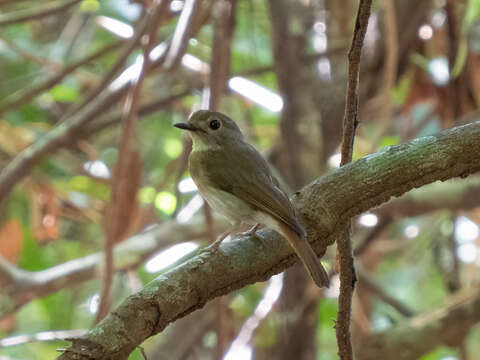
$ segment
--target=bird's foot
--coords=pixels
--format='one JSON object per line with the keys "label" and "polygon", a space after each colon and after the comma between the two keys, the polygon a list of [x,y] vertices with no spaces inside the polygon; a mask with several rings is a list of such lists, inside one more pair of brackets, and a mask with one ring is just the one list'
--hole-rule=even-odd
{"label": "bird's foot", "polygon": [[241,232],[236,235],[241,236],[246,236],[251,237],[249,236],[254,236],[260,225],[261,224],[257,223],[248,230],[244,232]]}
{"label": "bird's foot", "polygon": [[231,232],[230,230],[223,233],[219,236],[217,238],[212,244],[200,250],[200,253],[208,252],[209,253],[214,253],[218,251],[220,245],[223,241]]}

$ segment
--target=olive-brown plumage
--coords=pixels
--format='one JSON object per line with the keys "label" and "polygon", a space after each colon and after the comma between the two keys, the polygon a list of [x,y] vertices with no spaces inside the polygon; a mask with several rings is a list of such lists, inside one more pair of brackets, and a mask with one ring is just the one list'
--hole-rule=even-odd
{"label": "olive-brown plumage", "polygon": [[187,123],[175,124],[178,128],[189,130],[193,143],[192,152],[189,158],[189,171],[200,192],[212,208],[228,219],[234,224],[241,222],[252,224],[263,224],[283,235],[289,242],[306,267],[316,284],[321,287],[328,286],[328,276],[306,239],[305,231],[298,221],[293,206],[284,192],[280,189],[278,181],[272,174],[265,160],[251,145],[244,141],[242,133],[234,121],[223,113],[201,110],[191,115]]}

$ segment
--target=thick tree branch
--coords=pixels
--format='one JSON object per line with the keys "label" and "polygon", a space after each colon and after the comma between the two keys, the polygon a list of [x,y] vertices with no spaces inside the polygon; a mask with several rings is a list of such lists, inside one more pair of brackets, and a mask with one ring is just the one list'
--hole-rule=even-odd
{"label": "thick tree branch", "polygon": [[[83,338],[75,340],[72,346],[59,359],[126,359],[131,351],[147,338],[161,331],[170,323],[202,307],[210,300],[252,283],[265,280],[295,263],[297,258],[282,237],[269,229],[258,231],[256,238],[241,238],[222,244],[216,253],[202,253],[157,278],[140,291],[128,298]],[[413,140],[412,142],[390,147],[337,169],[314,181],[296,194],[294,201],[301,215],[312,245],[318,254],[323,254],[327,246],[332,244],[344,229],[345,224],[350,218],[387,201],[393,196],[398,196],[412,189],[439,180],[467,176],[480,170],[480,121],[472,124],[443,131],[437,134]]]}
{"label": "thick tree branch", "polygon": [[[0,302],[0,319],[16,310],[30,301],[49,295],[66,287],[96,278],[101,274],[103,264],[102,255],[98,253],[61,264],[49,269],[38,272],[25,272],[26,276],[20,279],[29,278],[41,279],[40,283],[29,287],[29,283],[23,284],[21,279],[16,283],[11,274],[24,273],[8,263],[0,264],[0,284],[4,285],[9,283],[11,290],[5,291],[6,297],[11,306],[5,308],[5,302]],[[466,210],[478,206],[480,197],[480,179],[476,177],[470,177],[466,179],[456,179],[444,182],[437,182],[412,191],[381,206],[378,211],[380,216],[416,216],[444,208]],[[179,242],[204,238],[205,228],[198,224],[180,225],[169,221],[153,231],[134,236],[127,241],[115,247],[114,254],[116,271],[135,267],[156,251],[160,249]],[[217,219],[214,224],[220,227],[214,231],[219,232],[224,230],[223,225],[227,225]],[[13,292],[19,295],[14,298],[10,297]],[[27,291],[31,296],[26,296]]]}
{"label": "thick tree branch", "polygon": [[[0,319],[14,312],[24,305],[35,299],[47,296],[58,291],[85,281],[101,277],[104,264],[104,254],[100,252],[63,263],[45,270],[32,272],[20,269],[9,263],[0,257],[0,286],[2,290],[0,297]],[[205,229],[204,225],[194,224],[184,225],[171,221],[161,225],[155,230],[134,236],[114,247],[114,256],[115,272],[136,267],[160,249],[181,242],[199,240],[204,237]],[[223,223],[215,223],[218,225]]]}

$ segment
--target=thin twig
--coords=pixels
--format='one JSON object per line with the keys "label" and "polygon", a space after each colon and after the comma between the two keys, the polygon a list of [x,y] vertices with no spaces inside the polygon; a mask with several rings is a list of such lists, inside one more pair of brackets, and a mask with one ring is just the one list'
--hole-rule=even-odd
{"label": "thin twig", "polygon": [[[121,88],[110,91],[103,91],[93,98],[87,103],[83,104],[71,113],[65,116],[65,120],[48,133],[19,154],[4,168],[0,174],[0,204],[3,201],[15,184],[26,176],[40,159],[47,153],[52,152],[69,144],[81,133],[81,129],[91,121],[107,111],[111,106],[124,96],[130,87],[130,82],[123,85]],[[151,69],[164,63],[164,56],[152,62]],[[192,30],[193,34],[199,30],[199,26]]]}
{"label": "thin twig", "polygon": [[12,5],[9,3],[13,3],[18,4],[19,2],[26,1],[30,1],[28,0],[0,0],[0,6]]}
{"label": "thin twig", "polygon": [[235,27],[235,20],[236,0],[217,0],[213,8],[214,34],[210,78],[210,94],[209,109],[216,111],[220,103],[221,98],[225,94],[227,87],[227,81],[230,75],[231,52],[233,36]]}
{"label": "thin twig", "polygon": [[383,98],[384,104],[381,115],[380,122],[387,124],[391,121],[392,111],[392,91],[395,85],[397,76],[398,58],[398,35],[397,22],[395,10],[395,4],[394,0],[384,0],[385,16],[384,24],[385,40],[385,65],[383,77],[384,77],[383,82],[384,91]]}
{"label": "thin twig", "polygon": [[87,333],[88,330],[84,329],[77,329],[73,330],[63,330],[47,331],[39,332],[35,334],[24,334],[7,337],[0,339],[0,348],[21,345],[28,343],[35,342],[39,342],[59,340],[64,340],[75,337],[79,337]]}
{"label": "thin twig", "polygon": [[[342,46],[333,47],[323,52],[308,54],[302,57],[302,61],[306,63],[310,63],[326,57],[337,55],[344,52],[348,49],[344,45],[340,45]],[[255,67],[234,72],[234,76],[249,76],[260,75],[266,73],[275,71],[275,67],[272,63],[272,65],[268,65]]]}
{"label": "thin twig", "polygon": [[26,176],[40,159],[49,152],[56,150],[67,145],[77,134],[81,128],[102,114],[122,98],[128,89],[127,85],[113,92],[106,92],[101,95],[90,103],[83,109],[58,125],[47,134],[42,137],[19,154],[0,172],[0,203],[4,200],[16,183]]}
{"label": "thin twig", "polygon": [[[227,310],[228,304],[225,300],[225,297],[219,297],[216,301],[216,317],[215,321],[216,327],[217,343],[214,358],[221,360],[223,357],[226,350],[227,350],[228,340],[226,332],[227,324]],[[209,242],[210,243],[214,243],[215,239],[214,222],[211,209],[209,205],[205,202],[203,207],[205,219],[207,225],[207,229],[206,236]]]}
{"label": "thin twig", "polygon": [[135,31],[135,35],[123,46],[116,62],[103,77],[100,83],[92,92],[88,94],[84,101],[71,112],[75,113],[81,109],[89,103],[101,93],[108,86],[118,73],[124,66],[127,59],[134,50],[135,48],[139,46],[142,37],[145,33],[148,25],[147,17],[143,18]]}
{"label": "thin twig", "polygon": [[[143,105],[139,106],[138,111],[138,117],[144,117],[160,110],[168,107],[174,103],[191,94],[193,90],[187,89],[168,97],[150,102]],[[85,128],[82,133],[82,137],[87,137],[91,135],[99,132],[110,126],[118,124],[121,120],[121,114],[112,114],[112,115],[98,121]]]}
{"label": "thin twig", "polygon": [[[358,84],[361,52],[370,14],[371,0],[360,0],[351,47],[348,56],[348,82],[346,99],[345,112],[343,123],[343,135],[341,153],[341,166],[342,166],[352,161],[353,147],[355,132],[358,122]],[[353,354],[350,331],[351,305],[356,280],[350,235],[351,231],[351,221],[348,220],[344,230],[337,240],[337,246],[340,262],[340,282],[339,308],[336,329],[337,341],[339,350],[338,353],[341,360],[349,360],[353,359]]]}
{"label": "thin twig", "polygon": [[[457,1],[448,0],[445,4],[446,22],[448,41],[448,61],[451,71],[455,64],[458,56],[460,40],[460,35],[459,31],[461,27],[457,18]],[[460,117],[462,113],[462,98],[467,98],[462,85],[462,74],[458,74],[460,75],[452,78],[449,84],[448,94],[450,103],[445,106],[451,107],[452,118],[448,119],[444,126],[452,126],[452,120]]]}
{"label": "thin twig", "polygon": [[122,40],[118,40],[97,51],[86,57],[66,66],[60,71],[36,86],[18,91],[7,98],[4,101],[0,106],[0,114],[1,114],[14,109],[32,100],[37,96],[46,91],[60,82],[67,76],[69,75],[80,67],[93,61],[118,48],[123,42]]}
{"label": "thin twig", "polygon": [[359,243],[353,250],[353,255],[356,257],[362,255],[378,237],[383,231],[393,220],[391,216],[387,215],[380,218],[379,223],[372,229],[370,231]]}
{"label": "thin twig", "polygon": [[38,10],[37,7],[34,11],[28,10],[15,12],[1,16],[0,19],[0,27],[5,26],[27,21],[40,19],[44,17],[50,16],[66,10],[78,3],[82,0],[71,0],[69,1],[60,1],[52,2],[48,3]]}
{"label": "thin twig", "polygon": [[101,298],[98,312],[96,318],[96,322],[100,321],[107,313],[109,309],[110,290],[114,272],[113,253],[113,246],[127,235],[128,220],[132,220],[135,211],[136,195],[140,181],[140,157],[138,151],[138,142],[137,125],[138,121],[137,112],[141,89],[150,61],[149,55],[154,43],[156,29],[162,17],[168,10],[168,1],[156,0],[154,9],[146,18],[146,25],[140,39],[144,34],[148,37],[143,49],[143,60],[142,67],[138,76],[133,82],[125,104],[122,134],[119,146],[119,158],[115,167],[111,200],[106,214],[105,261],[105,270]]}
{"label": "thin twig", "polygon": [[184,4],[180,15],[169,47],[165,57],[164,65],[165,69],[170,70],[177,66],[186,51],[191,34],[194,32],[194,28],[202,2],[197,0],[186,0]]}
{"label": "thin twig", "polygon": [[[208,105],[209,109],[214,111],[218,110],[221,100],[225,93],[227,88],[227,82],[230,72],[232,42],[235,26],[235,20],[236,0],[216,0],[213,6],[212,12],[214,33],[213,36],[213,44],[212,57],[210,69],[209,86],[210,91]],[[226,297],[219,297],[216,301],[216,323],[217,343],[214,358],[220,360],[223,358],[225,353],[228,348],[229,339],[228,302]],[[212,244],[215,240],[213,219],[209,205],[206,202],[204,205],[205,217],[207,221],[210,237],[210,241]]]}
{"label": "thin twig", "polygon": [[359,283],[364,286],[367,290],[376,295],[379,299],[393,307],[396,310],[402,315],[407,317],[411,317],[415,315],[415,312],[406,305],[399,300],[384,291],[375,281],[370,275],[361,269],[357,268],[357,272]]}
{"label": "thin twig", "polygon": [[382,81],[379,87],[379,92],[378,97],[380,104],[378,114],[379,133],[371,147],[373,150],[379,147],[384,136],[388,131],[392,122],[393,108],[392,90],[395,85],[397,77],[398,57],[398,48],[399,50],[398,39],[397,22],[395,10],[395,4],[394,0],[384,0],[384,12],[385,12],[383,24],[385,48],[385,62]]}
{"label": "thin twig", "polygon": [[[104,252],[99,252],[63,263],[44,270],[36,271],[25,271],[8,262],[0,256],[0,283],[3,298],[8,300],[8,306],[0,306],[0,319],[15,312],[24,305],[36,299],[44,297],[85,281],[98,278],[103,271],[104,261]],[[191,241],[201,242],[205,235],[206,230],[203,223],[179,224],[173,221],[168,221],[151,231],[133,236],[114,247],[115,271],[122,271],[132,268],[136,268],[153,254],[159,250],[180,242]],[[215,221],[215,232],[223,232],[226,228],[227,224]]]}
{"label": "thin twig", "polygon": [[454,225],[454,228],[452,232],[447,238],[447,244],[450,255],[452,260],[449,268],[447,270],[443,266],[444,273],[445,271],[444,277],[446,280],[446,286],[448,290],[452,294],[460,290],[462,286],[461,281],[461,262],[458,256],[457,249],[457,242],[455,238],[455,229],[456,225],[455,223],[455,219],[458,215],[458,212],[454,212],[450,219]]}
{"label": "thin twig", "polygon": [[46,58],[42,58],[27,51],[23,49],[19,46],[13,41],[7,38],[0,34],[0,40],[6,44],[7,44],[11,51],[17,54],[19,57],[31,62],[41,65],[39,66],[47,67],[54,70],[58,69],[61,65],[52,60]]}

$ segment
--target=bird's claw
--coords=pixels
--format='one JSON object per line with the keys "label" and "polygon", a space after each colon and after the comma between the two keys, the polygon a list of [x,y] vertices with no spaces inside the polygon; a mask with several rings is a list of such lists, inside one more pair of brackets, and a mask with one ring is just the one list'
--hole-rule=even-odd
{"label": "bird's claw", "polygon": [[237,235],[243,237],[247,237],[255,236],[257,230],[260,225],[261,224],[256,224],[248,230],[247,231],[238,233]]}
{"label": "bird's claw", "polygon": [[208,253],[212,254],[217,252],[221,243],[221,241],[217,242],[216,240],[215,242],[204,248],[200,250],[200,253]]}

